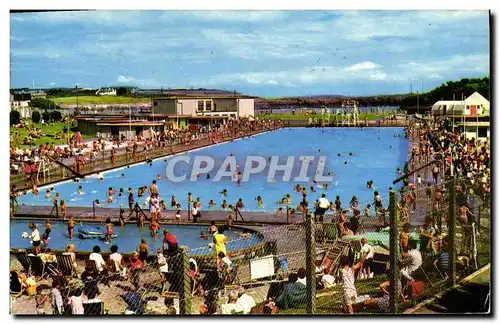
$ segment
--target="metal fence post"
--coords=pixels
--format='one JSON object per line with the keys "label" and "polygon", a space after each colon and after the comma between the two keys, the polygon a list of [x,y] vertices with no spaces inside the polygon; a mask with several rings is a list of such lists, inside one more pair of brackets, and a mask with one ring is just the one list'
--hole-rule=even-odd
{"label": "metal fence post", "polygon": [[180,260],[175,260],[182,263],[183,274],[182,278],[183,282],[180,286],[179,299],[179,311],[181,315],[191,314],[191,280],[189,274],[190,265],[189,264],[189,257],[185,249],[182,249],[179,256]]}
{"label": "metal fence post", "polygon": [[390,272],[391,270],[390,279],[390,311],[393,315],[397,313],[398,300],[399,296],[397,289],[399,279],[399,267],[398,260],[399,252],[398,248],[399,244],[398,233],[399,235],[398,226],[397,203],[396,193],[392,189],[389,193],[390,197],[389,205],[390,219]]}
{"label": "metal fence post", "polygon": [[311,214],[306,214],[305,230],[306,234],[306,275],[307,280],[306,285],[307,293],[306,310],[307,314],[314,314],[316,311],[316,291],[315,268],[315,261],[316,257],[315,252],[315,243],[314,222],[314,218]]}
{"label": "metal fence post", "polygon": [[449,206],[448,215],[448,230],[449,252],[449,262],[448,275],[452,285],[456,285],[456,262],[455,264],[456,256],[456,219],[456,190],[455,188],[456,178],[449,181],[448,187],[449,193],[448,202]]}

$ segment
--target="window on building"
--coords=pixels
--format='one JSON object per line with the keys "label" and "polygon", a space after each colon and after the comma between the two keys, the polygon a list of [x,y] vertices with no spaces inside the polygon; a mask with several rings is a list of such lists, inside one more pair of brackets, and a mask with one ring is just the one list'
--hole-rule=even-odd
{"label": "window on building", "polygon": [[204,101],[198,101],[197,110],[199,112],[205,111],[204,110]]}
{"label": "window on building", "polygon": [[487,137],[487,127],[478,127],[478,137],[483,138]]}
{"label": "window on building", "polygon": [[154,101],[154,106],[158,106],[158,102],[156,101]]}
{"label": "window on building", "polygon": [[205,104],[205,110],[208,111],[212,111],[212,102],[210,101],[206,101]]}

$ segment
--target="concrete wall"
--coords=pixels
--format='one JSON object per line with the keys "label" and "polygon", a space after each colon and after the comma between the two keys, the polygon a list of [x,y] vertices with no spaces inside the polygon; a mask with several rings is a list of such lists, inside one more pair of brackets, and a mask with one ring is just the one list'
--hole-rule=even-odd
{"label": "concrete wall", "polygon": [[255,106],[254,99],[238,99],[238,117],[243,117],[254,116],[255,112]]}
{"label": "concrete wall", "polygon": [[178,102],[177,107],[179,110],[179,115],[190,115],[195,116],[197,110],[198,100],[194,99],[178,99],[177,102]]}

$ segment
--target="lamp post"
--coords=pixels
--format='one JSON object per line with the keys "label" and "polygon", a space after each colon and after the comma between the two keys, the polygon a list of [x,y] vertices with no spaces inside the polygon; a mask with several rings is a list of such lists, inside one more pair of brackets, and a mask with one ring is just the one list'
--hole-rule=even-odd
{"label": "lamp post", "polygon": [[128,138],[129,136],[129,142],[132,138],[131,133],[131,98],[129,98],[128,109],[129,107],[129,134]]}

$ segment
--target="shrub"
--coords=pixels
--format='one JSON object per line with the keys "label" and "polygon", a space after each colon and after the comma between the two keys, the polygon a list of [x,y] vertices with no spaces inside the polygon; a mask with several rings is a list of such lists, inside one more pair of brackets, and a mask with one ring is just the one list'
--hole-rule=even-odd
{"label": "shrub", "polygon": [[40,112],[39,112],[35,110],[35,111],[32,112],[32,116],[31,118],[34,123],[39,123],[41,119],[41,115]]}
{"label": "shrub", "polygon": [[53,110],[50,114],[52,120],[58,122],[56,121],[61,121],[62,119],[62,115],[60,111],[55,110],[54,112]]}
{"label": "shrub", "polygon": [[10,113],[10,124],[12,125],[19,124],[20,120],[20,115],[19,111],[15,110],[12,110]]}
{"label": "shrub", "polygon": [[49,122],[50,120],[50,114],[46,111],[45,110],[42,114],[42,118],[45,122]]}

